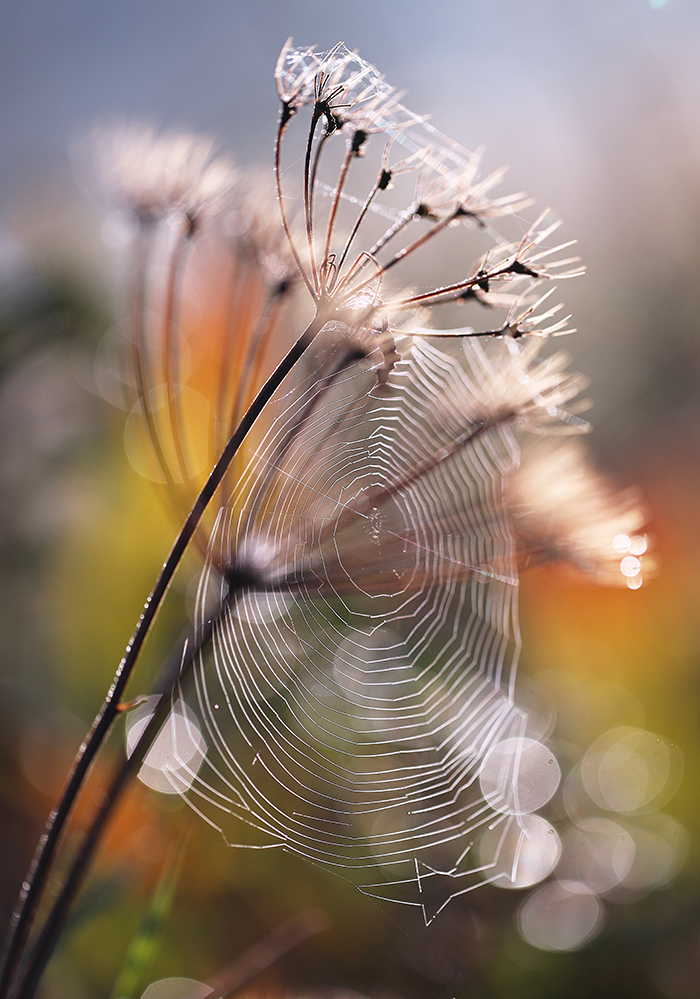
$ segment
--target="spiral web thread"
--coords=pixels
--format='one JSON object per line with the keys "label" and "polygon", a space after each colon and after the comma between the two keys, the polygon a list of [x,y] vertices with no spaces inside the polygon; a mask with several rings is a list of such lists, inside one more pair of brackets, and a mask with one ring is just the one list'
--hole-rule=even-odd
{"label": "spiral web thread", "polygon": [[[208,748],[200,770],[190,774],[188,800],[233,845],[284,849],[350,878],[367,894],[421,906],[427,921],[454,896],[492,879],[491,867],[480,864],[474,844],[479,832],[518,810],[484,798],[478,781],[480,764],[492,746],[523,734],[525,718],[512,699],[519,643],[514,545],[504,502],[504,479],[517,463],[518,449],[509,426],[495,422],[486,431],[478,407],[492,362],[481,345],[451,346],[451,354],[416,341],[395,368],[387,385],[379,385],[369,364],[346,369],[325,391],[313,377],[276,401],[277,413],[227,507],[220,512],[199,591],[197,618],[201,627],[212,613],[206,598],[216,586],[225,594],[218,567],[238,559],[263,566],[264,588],[249,590],[225,610],[210,647],[200,655],[190,701]],[[502,801],[513,800],[516,765],[504,768]]]}
{"label": "spiral web thread", "polygon": [[[490,197],[503,172],[479,178],[479,156],[454,145],[401,105],[375,69],[341,45],[321,55],[285,46],[275,75],[282,104],[274,167],[285,235],[315,312],[313,345],[291,375],[292,384],[265,408],[226,477],[199,590],[196,617],[200,644],[190,690],[181,689],[162,750],[171,783],[233,845],[286,850],[346,876],[367,893],[420,907],[427,922],[452,898],[498,876],[498,858],[479,853],[483,833],[511,829],[527,811],[518,772],[524,756],[526,716],[515,706],[513,685],[519,647],[515,546],[504,495],[506,477],[519,461],[512,427],[573,420],[560,409],[581,387],[556,354],[529,376],[537,344],[516,344],[525,334],[561,331],[567,320],[540,328],[559,307],[531,316],[543,300],[529,295],[541,279],[578,273],[569,260],[548,259],[569,244],[544,249],[557,222],[540,229],[544,215],[514,244],[491,232],[490,220],[510,215],[518,229],[525,196]],[[465,268],[463,252],[456,254],[457,275],[435,284],[421,265],[418,291],[390,287],[404,262],[454,225],[477,244],[485,234],[492,248]],[[432,305],[468,301],[510,310],[498,330],[450,329],[450,347],[423,342],[437,333],[417,325]],[[505,333],[513,339],[484,345],[461,338]],[[192,726],[191,747],[178,733]]]}

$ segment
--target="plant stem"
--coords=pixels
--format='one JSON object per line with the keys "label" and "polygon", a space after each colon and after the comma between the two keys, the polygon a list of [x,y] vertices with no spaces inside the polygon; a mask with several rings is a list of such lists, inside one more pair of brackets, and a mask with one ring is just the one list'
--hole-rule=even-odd
{"label": "plant stem", "polygon": [[[186,643],[183,653],[173,657],[163,671],[155,690],[159,700],[154,711],[130,756],[126,758],[118,768],[109,787],[105,792],[97,813],[72,864],[62,888],[30,953],[22,976],[15,991],[11,992],[12,999],[31,999],[57,943],[70,907],[83,881],[107,823],[130,777],[134,775],[157,737],[172,705],[171,700],[176,688],[186,677],[200,653],[208,642],[221,618],[221,611],[202,628],[196,642]],[[229,594],[229,601],[238,595],[247,584],[242,581]]]}
{"label": "plant stem", "polygon": [[288,119],[283,118],[280,122],[275,141],[274,154],[274,171],[279,204],[283,227],[291,251],[302,278],[313,300],[317,302],[318,298],[315,287],[305,269],[302,262],[294,240],[284,204],[281,179],[281,146]]}
{"label": "plant stem", "polygon": [[321,289],[313,242],[313,197],[314,189],[313,184],[322,146],[329,134],[327,131],[319,138],[313,163],[313,180],[312,176],[312,160],[313,142],[317,126],[321,116],[318,106],[314,106],[307,143],[304,164],[304,211],[307,246],[310,264],[311,278],[316,295],[320,295]]}
{"label": "plant stem", "polygon": [[164,309],[162,343],[164,379],[167,395],[166,404],[168,409],[175,455],[181,479],[186,482],[189,476],[182,435],[179,393],[181,389],[179,382],[179,347],[178,340],[182,333],[175,329],[177,301],[177,289],[178,279],[184,270],[185,260],[192,233],[189,228],[178,235],[170,252]]}
{"label": "plant stem", "polygon": [[228,442],[192,508],[178,536],[146,602],[142,614],[117,670],[104,702],[76,756],[65,788],[56,808],[50,813],[30,867],[22,886],[11,924],[12,931],[0,980],[0,996],[5,999],[19,963],[61,836],[95,756],[107,735],[118,712],[121,699],[144,643],[177,569],[211,499],[221,483],[229,466],[252,426],[274,393],[294,367],[323,324],[317,317],[293,345],[263,386]]}
{"label": "plant stem", "polygon": [[353,242],[366,215],[376,195],[380,189],[380,185],[381,173],[379,178],[375,183],[372,189],[369,193],[364,203],[342,250],[337,265],[337,272],[339,276],[348,255]]}

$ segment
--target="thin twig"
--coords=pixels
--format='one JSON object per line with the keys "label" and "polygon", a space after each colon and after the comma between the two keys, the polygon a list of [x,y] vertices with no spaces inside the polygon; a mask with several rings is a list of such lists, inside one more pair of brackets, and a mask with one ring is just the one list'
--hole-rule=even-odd
{"label": "thin twig", "polygon": [[149,352],[146,338],[145,323],[146,283],[148,270],[147,264],[153,239],[153,235],[150,225],[146,228],[140,226],[136,239],[134,270],[134,285],[130,296],[131,302],[131,316],[130,327],[132,368],[136,384],[137,396],[157,462],[161,469],[168,485],[172,485],[174,481],[163,449],[159,431],[151,403],[151,397],[148,388],[150,382],[146,368],[149,362]]}

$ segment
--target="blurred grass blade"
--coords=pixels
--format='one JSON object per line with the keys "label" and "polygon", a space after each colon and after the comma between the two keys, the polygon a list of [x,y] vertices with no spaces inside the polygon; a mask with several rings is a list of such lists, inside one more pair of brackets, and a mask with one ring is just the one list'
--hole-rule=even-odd
{"label": "blurred grass blade", "polygon": [[111,999],[137,999],[148,971],[157,957],[161,944],[165,923],[171,911],[185,856],[190,841],[190,834],[187,830],[170,853],[166,860],[152,896],[149,907],[128,947],[125,957],[116,979],[111,995]]}

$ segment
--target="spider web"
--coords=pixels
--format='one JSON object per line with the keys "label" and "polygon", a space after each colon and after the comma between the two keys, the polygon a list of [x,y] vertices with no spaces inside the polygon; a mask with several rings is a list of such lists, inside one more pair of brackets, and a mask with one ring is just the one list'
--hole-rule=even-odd
{"label": "spider web", "polygon": [[[519,647],[515,550],[504,499],[504,481],[519,459],[514,435],[506,424],[484,429],[481,407],[494,361],[478,342],[441,349],[415,341],[383,386],[368,363],[344,371],[330,385],[313,376],[274,402],[269,428],[217,521],[199,590],[197,620],[202,627],[211,614],[211,590],[217,590],[226,605],[210,646],[199,657],[190,701],[207,745],[206,756],[187,793],[188,800],[232,845],[284,849],[350,878],[366,893],[423,907],[426,922],[453,897],[491,879],[491,865],[481,863],[474,845],[481,831],[508,817],[517,767],[505,767],[500,793],[484,798],[478,770],[490,748],[524,733],[525,715],[514,705],[513,686]],[[263,567],[264,583],[227,605],[220,566],[243,560]]]}

